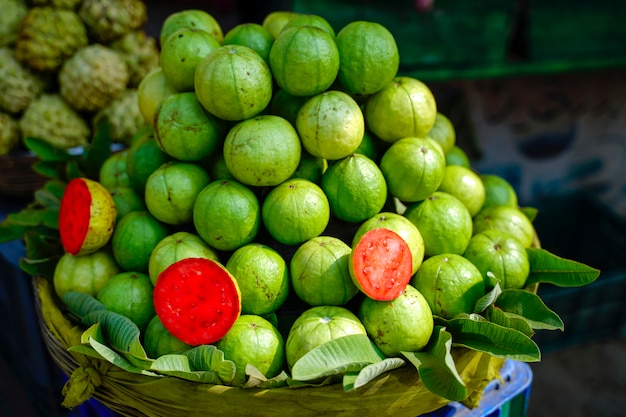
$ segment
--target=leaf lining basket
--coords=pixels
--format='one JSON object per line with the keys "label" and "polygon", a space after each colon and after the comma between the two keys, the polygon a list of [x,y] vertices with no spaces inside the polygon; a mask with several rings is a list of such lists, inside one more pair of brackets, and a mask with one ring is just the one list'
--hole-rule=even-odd
{"label": "leaf lining basket", "polygon": [[[33,285],[36,293],[37,311],[44,339],[53,360],[70,379],[62,391],[66,399],[78,399],[75,404],[93,397],[111,409],[125,416],[150,416],[157,417],[188,416],[221,416],[228,415],[300,417],[315,416],[401,416],[413,417],[433,411],[447,404],[449,400],[437,396],[428,391],[420,381],[417,371],[409,364],[401,368],[388,372],[361,389],[348,393],[344,392],[341,383],[319,387],[292,388],[286,387],[268,389],[242,388],[191,382],[173,377],[156,377],[130,373],[119,368],[106,361],[67,351],[68,347],[79,344],[83,329],[65,314],[50,282],[46,278],[34,277]],[[487,383],[498,377],[504,360],[487,354],[460,348],[453,348],[453,354],[458,371],[467,385],[470,395],[465,402],[470,406],[476,406]]]}

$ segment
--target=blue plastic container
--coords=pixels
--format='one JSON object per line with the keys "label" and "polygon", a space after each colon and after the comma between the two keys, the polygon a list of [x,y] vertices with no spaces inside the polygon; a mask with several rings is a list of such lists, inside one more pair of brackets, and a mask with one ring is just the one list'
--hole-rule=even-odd
{"label": "blue plastic container", "polygon": [[526,417],[527,413],[532,380],[532,370],[527,363],[511,360],[506,360],[500,372],[501,379],[495,379],[488,384],[477,408],[470,409],[457,402],[453,402],[433,412],[420,416],[421,417]]}

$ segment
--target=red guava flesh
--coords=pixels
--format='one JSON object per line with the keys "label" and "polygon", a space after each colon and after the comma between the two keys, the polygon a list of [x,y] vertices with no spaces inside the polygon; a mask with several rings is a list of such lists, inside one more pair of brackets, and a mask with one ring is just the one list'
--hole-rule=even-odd
{"label": "red guava flesh", "polygon": [[61,199],[59,217],[59,232],[62,245],[67,253],[74,255],[79,253],[83,245],[89,229],[91,214],[92,196],[87,183],[83,178],[75,178],[68,183]]}
{"label": "red guava flesh", "polygon": [[370,298],[381,301],[389,301],[395,299],[403,292],[410,281],[412,273],[412,256],[409,246],[403,238],[393,231],[385,228],[376,228],[365,233],[354,248],[351,257],[351,272],[356,285]]}
{"label": "red guava flesh", "polygon": [[241,313],[241,297],[236,281],[224,267],[215,261],[203,258],[185,258],[172,264],[162,271],[157,280],[153,294],[154,304],[157,315],[167,330],[178,339],[190,345],[195,346],[214,343],[223,337],[231,328]]}

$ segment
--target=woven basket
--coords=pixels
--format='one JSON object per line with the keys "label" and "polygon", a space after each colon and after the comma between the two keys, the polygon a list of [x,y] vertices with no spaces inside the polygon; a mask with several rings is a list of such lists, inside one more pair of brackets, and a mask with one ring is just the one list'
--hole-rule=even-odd
{"label": "woven basket", "polygon": [[32,165],[37,161],[37,157],[31,152],[27,151],[16,151],[8,154],[0,156],[0,194],[9,196],[24,197],[32,195],[35,191],[43,186],[47,179],[33,170]]}
{"label": "woven basket", "polygon": [[[74,390],[82,391],[84,399],[93,397],[111,409],[125,416],[141,416],[170,417],[183,415],[187,417],[232,415],[297,417],[318,416],[380,416],[413,417],[433,411],[445,405],[448,401],[431,393],[423,386],[416,370],[408,365],[385,374],[365,387],[346,394],[341,384],[293,389],[288,387],[269,389],[231,387],[191,382],[173,377],[156,377],[129,373],[107,362],[67,350],[68,346],[78,345],[84,329],[66,316],[50,282],[43,278],[34,277],[34,283],[39,317],[45,342],[54,361],[70,379]],[[505,360],[471,350],[454,348],[453,353],[457,367],[471,394],[466,402],[476,406],[486,385],[497,377]]]}

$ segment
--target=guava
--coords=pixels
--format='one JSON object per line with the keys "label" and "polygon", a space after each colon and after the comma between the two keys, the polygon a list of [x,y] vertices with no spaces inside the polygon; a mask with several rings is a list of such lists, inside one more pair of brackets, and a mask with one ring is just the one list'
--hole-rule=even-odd
{"label": "guava", "polygon": [[253,241],[257,236],[261,223],[261,211],[258,199],[252,190],[236,180],[221,180],[212,182],[201,191],[196,198],[193,209],[193,223],[199,236],[212,247],[220,250],[231,251]]}
{"label": "guava", "polygon": [[387,186],[384,176],[376,163],[364,155],[354,153],[330,165],[321,178],[321,186],[328,198],[332,213],[340,220],[348,222],[358,223],[370,218],[381,211],[387,199]]}
{"label": "guava", "polygon": [[104,246],[109,240],[115,228],[117,213],[117,209],[111,193],[99,182],[86,178],[74,178],[67,184],[60,203],[59,220],[59,232],[62,245],[65,251],[73,255],[83,255],[95,252]]}
{"label": "guava", "polygon": [[518,289],[523,288],[529,274],[530,266],[526,250],[520,241],[515,237],[502,230],[494,229],[489,229],[473,235],[463,256],[469,260],[479,269],[487,285],[490,281],[488,273],[492,274],[501,281],[501,286],[503,289],[512,288]]}
{"label": "guava", "polygon": [[206,258],[185,258],[174,263],[168,267],[160,274],[154,289],[154,304],[156,313],[167,330],[178,339],[192,346],[215,343],[229,331],[241,313],[241,296],[235,279],[224,266],[217,262]]}
{"label": "guava", "polygon": [[79,256],[75,256],[68,253],[63,254],[58,261],[53,274],[53,284],[56,294],[60,297],[69,292],[81,292],[96,297],[97,294],[110,278],[118,274],[122,270],[114,258],[108,251],[99,250],[88,254]]}
{"label": "guava", "polygon": [[163,325],[159,317],[156,314],[147,325],[143,335],[143,344],[148,357],[154,359],[167,354],[174,354],[183,352],[192,348],[193,347],[181,341],[171,334]]}
{"label": "guava", "polygon": [[411,251],[404,239],[392,230],[384,228],[376,228],[368,231],[360,237],[350,254],[349,263],[349,271],[355,285],[370,298],[382,301],[393,300],[401,294],[410,281],[412,274],[412,266]]}
{"label": "guava", "polygon": [[386,180],[389,191],[393,196],[404,202],[417,202],[426,198],[439,188],[445,173],[445,158],[439,144],[430,138],[406,137],[396,141],[381,155],[380,168]]}
{"label": "guava", "polygon": [[170,161],[157,168],[148,178],[145,189],[145,199],[148,210],[157,220],[170,225],[181,225],[191,223],[193,218],[193,209],[197,195],[210,183],[210,178],[206,170],[195,163],[180,161]]}
{"label": "guava", "polygon": [[113,255],[120,266],[126,271],[130,271],[147,273],[151,253],[156,245],[166,236],[170,233],[168,227],[153,216],[147,211],[133,211],[121,218],[111,239],[111,246]]}
{"label": "guava", "polygon": [[330,208],[328,200],[322,189],[317,185],[307,180],[297,178],[288,180],[273,188],[266,196],[261,209],[261,216],[266,229],[273,238],[280,243],[287,245],[297,245],[321,234],[326,228],[330,220]]}
{"label": "guava", "polygon": [[156,315],[153,300],[153,286],[147,274],[136,272],[122,272],[110,278],[102,289],[97,293],[97,298],[109,311],[113,311],[126,317],[136,324],[139,329],[143,332],[150,321]]}
{"label": "guava", "polygon": [[440,254],[427,258],[409,283],[422,294],[428,303],[433,314],[448,319],[452,318],[461,313],[469,314],[473,312],[477,300],[485,295],[485,284],[481,273],[472,263],[461,255],[453,254]]}
{"label": "guava", "polygon": [[156,115],[156,123],[155,130],[157,142],[162,150],[173,158],[182,161],[198,161],[214,153],[221,148],[224,139],[225,129],[223,122],[206,111],[199,102],[193,92],[174,93],[163,100]]}
{"label": "guava", "polygon": [[241,122],[232,127],[226,136],[223,148],[223,154],[227,168],[238,181],[250,186],[275,186],[290,178],[298,167],[300,161],[302,149],[300,139],[294,127],[286,120],[281,117],[273,115],[262,115]]}
{"label": "guava", "polygon": [[422,236],[418,228],[407,218],[400,214],[393,212],[383,211],[366,220],[359,226],[354,235],[351,244],[353,247],[367,231],[381,227],[389,229],[400,235],[406,242],[411,250],[412,258],[412,275],[418,270],[423,261],[425,249]]}
{"label": "guava", "polygon": [[404,214],[418,229],[423,237],[426,257],[443,253],[463,254],[472,235],[472,219],[467,208],[459,199],[448,193],[437,191],[420,202],[409,205]]}
{"label": "guava", "polygon": [[159,241],[152,251],[149,258],[148,271],[152,284],[155,285],[159,275],[165,268],[179,260],[190,257],[197,258],[206,258],[218,261],[218,254],[201,238],[197,235],[193,233],[185,231],[179,231],[165,237]]}
{"label": "guava", "polygon": [[364,299],[359,310],[359,317],[375,345],[388,357],[400,356],[403,351],[413,352],[422,350],[430,340],[434,327],[434,322],[432,313],[428,303],[421,293],[410,285],[407,285],[402,293],[392,301],[379,301],[368,298]]}
{"label": "guava", "polygon": [[247,314],[239,316],[228,333],[217,342],[216,347],[223,352],[225,359],[233,361],[236,366],[234,385],[243,385],[247,379],[245,371],[248,364],[252,365],[266,377],[271,378],[277,375],[282,369],[285,358],[285,346],[283,337],[275,327],[267,320],[260,316]]}
{"label": "guava", "polygon": [[343,307],[337,306],[316,306],[306,310],[297,317],[289,331],[285,346],[286,359],[289,369],[304,355],[311,350],[327,342],[343,336],[358,334],[367,334],[365,329],[358,317],[349,310]]}
{"label": "guava", "polygon": [[280,308],[287,298],[289,290],[289,269],[283,257],[274,249],[266,245],[258,243],[250,243],[239,248],[232,253],[226,264],[226,268],[236,278],[241,294],[242,313],[263,316],[274,312]]}
{"label": "guava", "polygon": [[351,300],[359,291],[357,286],[353,283],[349,271],[349,258],[351,251],[351,247],[335,236],[317,236],[305,242],[297,248],[290,261],[290,275],[292,287],[297,296],[310,306],[331,305],[341,306]]}

